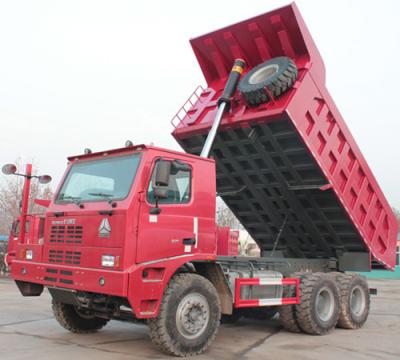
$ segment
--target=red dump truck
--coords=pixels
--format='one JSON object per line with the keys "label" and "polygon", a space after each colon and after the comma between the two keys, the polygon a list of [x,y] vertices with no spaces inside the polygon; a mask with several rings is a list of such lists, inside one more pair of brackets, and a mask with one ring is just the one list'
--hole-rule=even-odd
{"label": "red dump truck", "polygon": [[[24,296],[39,296],[46,286],[52,297],[52,307],[56,319],[65,328],[78,334],[99,330],[111,319],[134,321],[138,319],[146,320],[153,343],[165,353],[180,356],[199,354],[206,350],[216,336],[221,316],[224,320],[234,319],[251,310],[252,315],[266,319],[278,311],[283,327],[289,331],[320,335],[327,334],[337,326],[356,330],[367,321],[370,301],[369,288],[364,277],[346,272],[394,267],[397,225],[391,209],[325,86],[325,69],[320,55],[295,5],[290,5],[191,40],[191,44],[207,82],[207,88],[198,88],[173,120],[173,135],[187,153],[129,143],[123,148],[69,157],[66,172],[46,212],[42,237],[32,237],[42,241],[28,241],[20,233],[17,243],[13,243],[12,276]],[[261,258],[228,255],[226,244],[219,246],[218,241],[229,241],[216,227],[216,194],[220,196],[261,248]]]}

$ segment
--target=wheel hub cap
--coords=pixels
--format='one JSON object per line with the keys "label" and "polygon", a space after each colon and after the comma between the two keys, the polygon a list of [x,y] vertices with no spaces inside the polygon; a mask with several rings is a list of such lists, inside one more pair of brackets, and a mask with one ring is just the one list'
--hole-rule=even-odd
{"label": "wheel hub cap", "polygon": [[316,312],[319,318],[323,321],[328,321],[332,316],[334,312],[334,297],[333,293],[331,289],[327,287],[322,287],[319,291],[316,298]]}
{"label": "wheel hub cap", "polygon": [[359,316],[362,315],[365,309],[366,305],[366,299],[363,291],[359,286],[355,286],[352,290],[351,292],[350,299],[350,309],[353,315]]}
{"label": "wheel hub cap", "polygon": [[249,80],[249,83],[253,85],[256,84],[263,82],[278,71],[278,65],[272,64],[274,65],[269,65],[262,68],[258,70],[253,74],[251,76]]}
{"label": "wheel hub cap", "polygon": [[208,303],[205,297],[198,293],[193,293],[185,296],[180,302],[177,309],[176,316],[176,322],[177,328],[180,334],[185,337],[189,339],[193,339],[199,337],[205,330],[208,324],[210,316],[210,311]]}

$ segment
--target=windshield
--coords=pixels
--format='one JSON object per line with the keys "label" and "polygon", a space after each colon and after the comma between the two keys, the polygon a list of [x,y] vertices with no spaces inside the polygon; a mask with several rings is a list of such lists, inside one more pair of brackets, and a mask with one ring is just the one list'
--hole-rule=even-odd
{"label": "windshield", "polygon": [[140,160],[140,153],[136,153],[132,155],[115,157],[99,160],[89,161],[73,164],[55,201],[64,203],[71,202],[97,201],[112,200],[120,200],[127,197],[135,177]]}

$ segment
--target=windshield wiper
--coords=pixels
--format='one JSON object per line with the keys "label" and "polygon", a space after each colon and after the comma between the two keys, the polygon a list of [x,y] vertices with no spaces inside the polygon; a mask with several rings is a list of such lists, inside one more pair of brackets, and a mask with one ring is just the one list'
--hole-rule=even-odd
{"label": "windshield wiper", "polygon": [[71,202],[75,204],[81,208],[83,208],[83,204],[81,202],[81,197],[73,196],[68,196],[70,195],[65,196],[63,193],[61,196],[60,194],[59,200],[63,201],[68,200],[66,201],[71,200]]}
{"label": "windshield wiper", "polygon": [[66,195],[68,196],[66,196],[62,194],[62,195],[59,196],[60,200],[79,200],[82,198],[80,197]]}
{"label": "windshield wiper", "polygon": [[88,195],[101,197],[108,198],[114,197],[114,195],[105,193],[98,192],[96,193],[88,193]]}
{"label": "windshield wiper", "polygon": [[108,200],[108,202],[111,206],[111,207],[115,208],[117,205],[115,201],[113,201],[113,198],[116,196],[112,194],[110,194],[99,192],[95,193],[88,193],[90,194],[88,195],[101,197]]}

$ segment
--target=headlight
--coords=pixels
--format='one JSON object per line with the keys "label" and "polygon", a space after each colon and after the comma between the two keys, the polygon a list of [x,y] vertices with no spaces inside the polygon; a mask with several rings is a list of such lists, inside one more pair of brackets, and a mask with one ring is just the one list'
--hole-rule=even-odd
{"label": "headlight", "polygon": [[107,255],[102,255],[102,260],[101,262],[103,267],[114,267],[115,263],[115,256]]}
{"label": "headlight", "polygon": [[25,253],[25,259],[28,260],[32,260],[33,258],[33,251],[31,250],[26,250]]}

